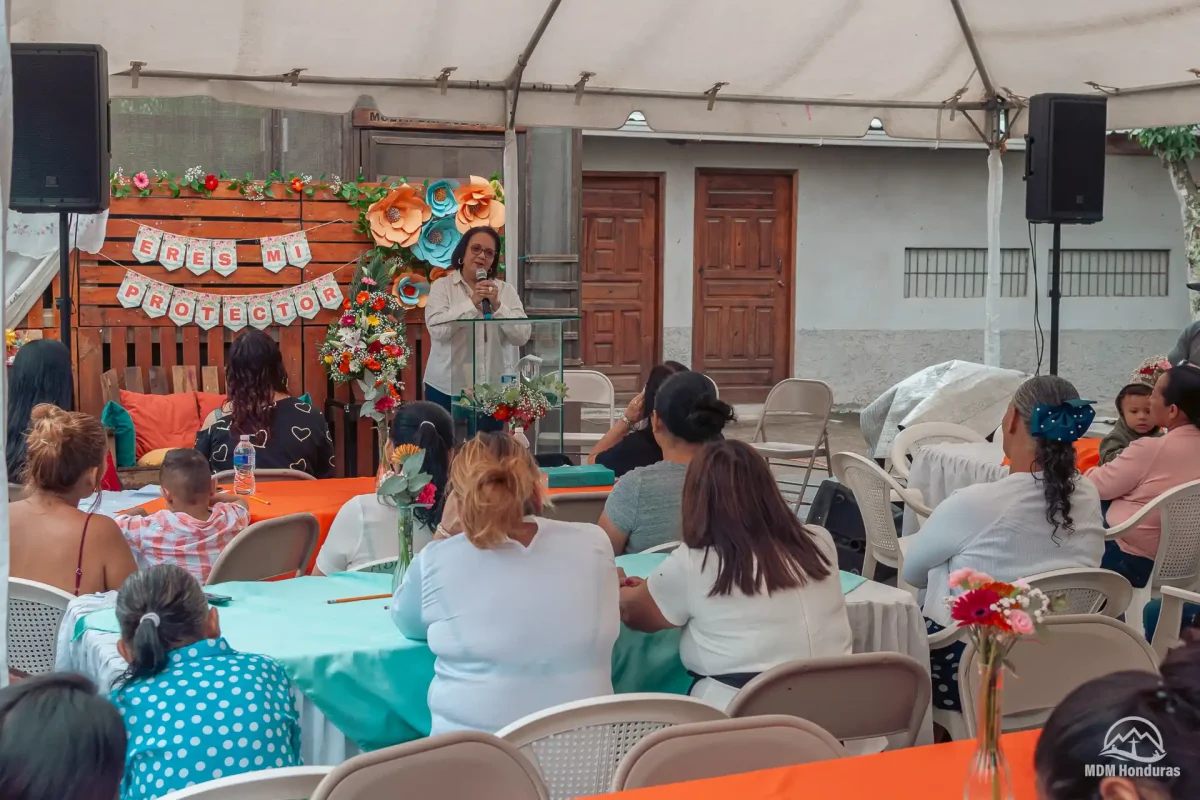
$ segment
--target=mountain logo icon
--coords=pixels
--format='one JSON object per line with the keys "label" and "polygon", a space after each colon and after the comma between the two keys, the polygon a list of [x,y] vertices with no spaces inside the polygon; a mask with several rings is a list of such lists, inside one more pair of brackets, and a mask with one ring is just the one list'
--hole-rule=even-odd
{"label": "mountain logo icon", "polygon": [[1109,728],[1105,736],[1100,755],[1123,761],[1130,761],[1145,764],[1154,764],[1166,757],[1161,731],[1151,722],[1138,716],[1131,716],[1120,719]]}

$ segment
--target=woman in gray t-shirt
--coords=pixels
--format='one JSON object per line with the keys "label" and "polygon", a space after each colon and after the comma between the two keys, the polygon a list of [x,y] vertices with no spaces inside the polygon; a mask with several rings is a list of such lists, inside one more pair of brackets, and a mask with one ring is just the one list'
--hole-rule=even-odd
{"label": "woman in gray t-shirt", "polygon": [[621,477],[610,494],[599,522],[611,540],[616,554],[640,552],[655,546],[680,539],[681,501],[684,479],[688,465],[706,442],[721,438],[725,425],[734,419],[733,407],[716,397],[712,383],[702,372],[684,372],[672,376],[659,388],[651,418],[652,431],[663,453],[662,462],[633,470]]}

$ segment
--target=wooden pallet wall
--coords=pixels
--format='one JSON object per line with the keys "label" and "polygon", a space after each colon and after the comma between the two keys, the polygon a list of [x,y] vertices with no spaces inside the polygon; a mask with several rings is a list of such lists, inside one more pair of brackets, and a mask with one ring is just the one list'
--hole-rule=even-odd
{"label": "wooden pallet wall", "polygon": [[[124,309],[117,300],[117,290],[129,269],[160,282],[197,291],[225,295],[266,293],[335,272],[344,291],[353,274],[353,262],[371,245],[368,239],[353,229],[357,211],[323,191],[314,198],[285,197],[254,202],[222,186],[210,198],[194,196],[174,198],[164,191],[151,197],[113,198],[105,243],[100,254],[74,253],[73,283],[77,398],[79,410],[98,415],[104,406],[103,372],[113,368],[123,375],[128,367],[140,370],[144,385],[150,385],[149,367],[159,367],[169,376],[174,366],[217,366],[222,375],[229,345],[238,333],[219,326],[207,331],[192,323],[179,328],[166,316],[152,320],[140,309]],[[212,271],[198,277],[184,268],[172,272],[157,264],[140,264],[133,258],[132,244],[140,223],[175,234],[213,239],[250,239],[306,230],[313,258],[303,269],[289,266],[275,274],[261,267],[261,251],[257,242],[238,242],[238,270],[226,278]],[[322,310],[314,320],[297,319],[291,326],[271,326],[267,331],[279,341],[293,394],[310,393],[317,408],[323,408],[327,398],[350,402],[349,386],[333,387],[318,361],[317,353],[334,312]],[[423,325],[423,311],[413,310],[405,319],[413,355],[404,375],[404,399],[420,399],[429,343]],[[24,327],[58,339],[58,311],[48,304],[57,294],[57,282],[26,318]],[[368,420],[357,424],[358,464],[347,465],[338,460],[338,475],[370,474],[374,435]],[[344,452],[345,435],[339,413],[334,432],[338,456]]]}

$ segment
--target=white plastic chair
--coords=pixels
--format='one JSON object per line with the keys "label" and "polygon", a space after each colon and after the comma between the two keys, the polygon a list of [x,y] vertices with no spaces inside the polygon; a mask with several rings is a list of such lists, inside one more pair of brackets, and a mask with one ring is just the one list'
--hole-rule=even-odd
{"label": "white plastic chair", "polygon": [[[1044,636],[1023,638],[1014,645],[1007,660],[1012,666],[1004,678],[1004,717],[1001,724],[1004,731],[1019,731],[1042,726],[1055,706],[1077,687],[1093,679],[1121,671],[1158,672],[1158,658],[1137,630],[1110,617],[1092,614],[1052,616],[1045,620],[1046,630]],[[976,704],[981,678],[973,644],[969,640],[959,665],[959,684],[963,700],[963,715],[968,736],[974,736],[976,728]]]}
{"label": "white plastic chair", "polygon": [[71,594],[56,587],[30,580],[10,577],[8,583],[7,650],[9,668],[29,676],[54,671],[59,627],[68,605],[74,599]]}
{"label": "white plastic chair", "polygon": [[535,766],[546,784],[551,800],[563,800],[608,792],[619,763],[642,738],[651,733],[673,725],[728,719],[724,713],[700,701],[684,696],[650,693],[632,693],[591,699],[565,704],[530,715],[497,732],[496,736],[517,747]]}
{"label": "white plastic chair", "polygon": [[1128,608],[1134,589],[1125,577],[1109,570],[1094,568],[1068,568],[1040,573],[1024,578],[1029,585],[1042,591],[1053,600],[1060,600],[1064,607],[1058,611],[1048,611],[1051,616],[1066,614],[1100,614],[1114,618],[1121,616]]}
{"label": "white plastic chair", "polygon": [[380,574],[392,574],[398,561],[398,557],[391,557],[378,559],[352,567],[346,570],[348,572],[362,572]]}
{"label": "white plastic chair", "polygon": [[609,493],[581,488],[580,490],[553,496],[549,505],[545,507],[541,515],[545,518],[568,522],[580,522],[596,524],[603,513]]}
{"label": "white plastic chair", "polygon": [[1182,617],[1184,603],[1200,604],[1200,593],[1164,585],[1161,590],[1162,603],[1157,625],[1153,636],[1152,645],[1156,655],[1160,660],[1166,657],[1169,650],[1182,643],[1181,639]]}
{"label": "white plastic chair", "polygon": [[[589,406],[601,406],[608,408],[608,429],[616,420],[615,389],[609,377],[601,372],[593,370],[562,370],[563,381],[567,387],[567,400]],[[563,432],[562,437],[563,446],[592,446],[603,437],[604,433]],[[547,434],[556,439],[558,434]]]}
{"label": "white plastic chair", "polygon": [[657,553],[667,553],[672,552],[683,544],[681,541],[673,541],[651,547],[641,551],[642,554]]}
{"label": "white plastic chair", "polygon": [[161,800],[308,800],[312,793],[333,768],[329,766],[313,767],[295,767],[260,770],[213,780],[165,795]]}
{"label": "white plastic chair", "polygon": [[1153,597],[1159,595],[1162,587],[1192,588],[1200,577],[1200,479],[1179,486],[1160,494],[1129,519],[1107,531],[1106,541],[1118,539],[1132,531],[1150,514],[1160,512],[1161,534],[1153,570],[1145,588],[1135,589],[1126,617],[1134,621],[1139,628],[1145,606]]}
{"label": "white plastic chair", "polygon": [[[798,492],[795,509],[799,511],[814,468],[818,468],[829,474],[829,466],[818,467],[817,457],[829,459],[828,420],[832,410],[833,394],[828,384],[817,380],[787,378],[775,385],[766,398],[759,421],[750,444],[772,464],[795,467],[805,466],[805,473]],[[768,417],[784,417],[815,420],[819,431],[814,444],[769,440],[765,428]]]}
{"label": "white plastic chair", "polygon": [[[254,473],[256,482],[272,482],[302,480],[317,480],[314,476],[305,472],[286,468],[281,469],[256,469]],[[214,476],[218,484],[229,484],[233,482],[235,475],[234,469],[218,472]]]}
{"label": "white plastic chair", "polygon": [[[864,578],[873,579],[877,562],[895,568],[899,574],[903,570],[903,549],[913,537],[898,537],[895,527],[890,498],[894,493],[922,519],[928,518],[932,511],[926,507],[918,490],[903,487],[873,461],[857,454],[847,452],[834,454],[831,459],[833,473],[841,483],[847,486],[853,494],[862,517],[867,538],[862,571]],[[897,576],[897,587],[916,595],[916,590]]]}
{"label": "white plastic chair", "polygon": [[719,388],[717,384],[713,378],[705,372],[704,376],[708,381],[710,383],[715,397],[719,399]]}
{"label": "white plastic chair", "polygon": [[890,452],[890,461],[891,471],[905,481],[908,477],[911,463],[910,457],[922,445],[947,442],[964,443],[974,443],[985,442],[986,438],[969,428],[954,423],[931,422],[917,424],[900,431],[893,440]]}

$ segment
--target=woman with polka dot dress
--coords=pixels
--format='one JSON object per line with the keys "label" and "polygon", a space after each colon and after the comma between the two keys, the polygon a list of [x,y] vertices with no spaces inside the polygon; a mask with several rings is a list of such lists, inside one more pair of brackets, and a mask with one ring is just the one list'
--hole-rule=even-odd
{"label": "woman with polka dot dress", "polygon": [[264,656],[237,653],[221,638],[217,609],[209,607],[200,584],[184,568],[164,564],[130,575],[118,594],[116,611],[121,630],[119,652],[130,665],[110,697],[122,716],[129,740],[120,800],[149,800],[197,784],[227,776],[263,769],[300,765],[300,729],[289,680],[281,666]]}

